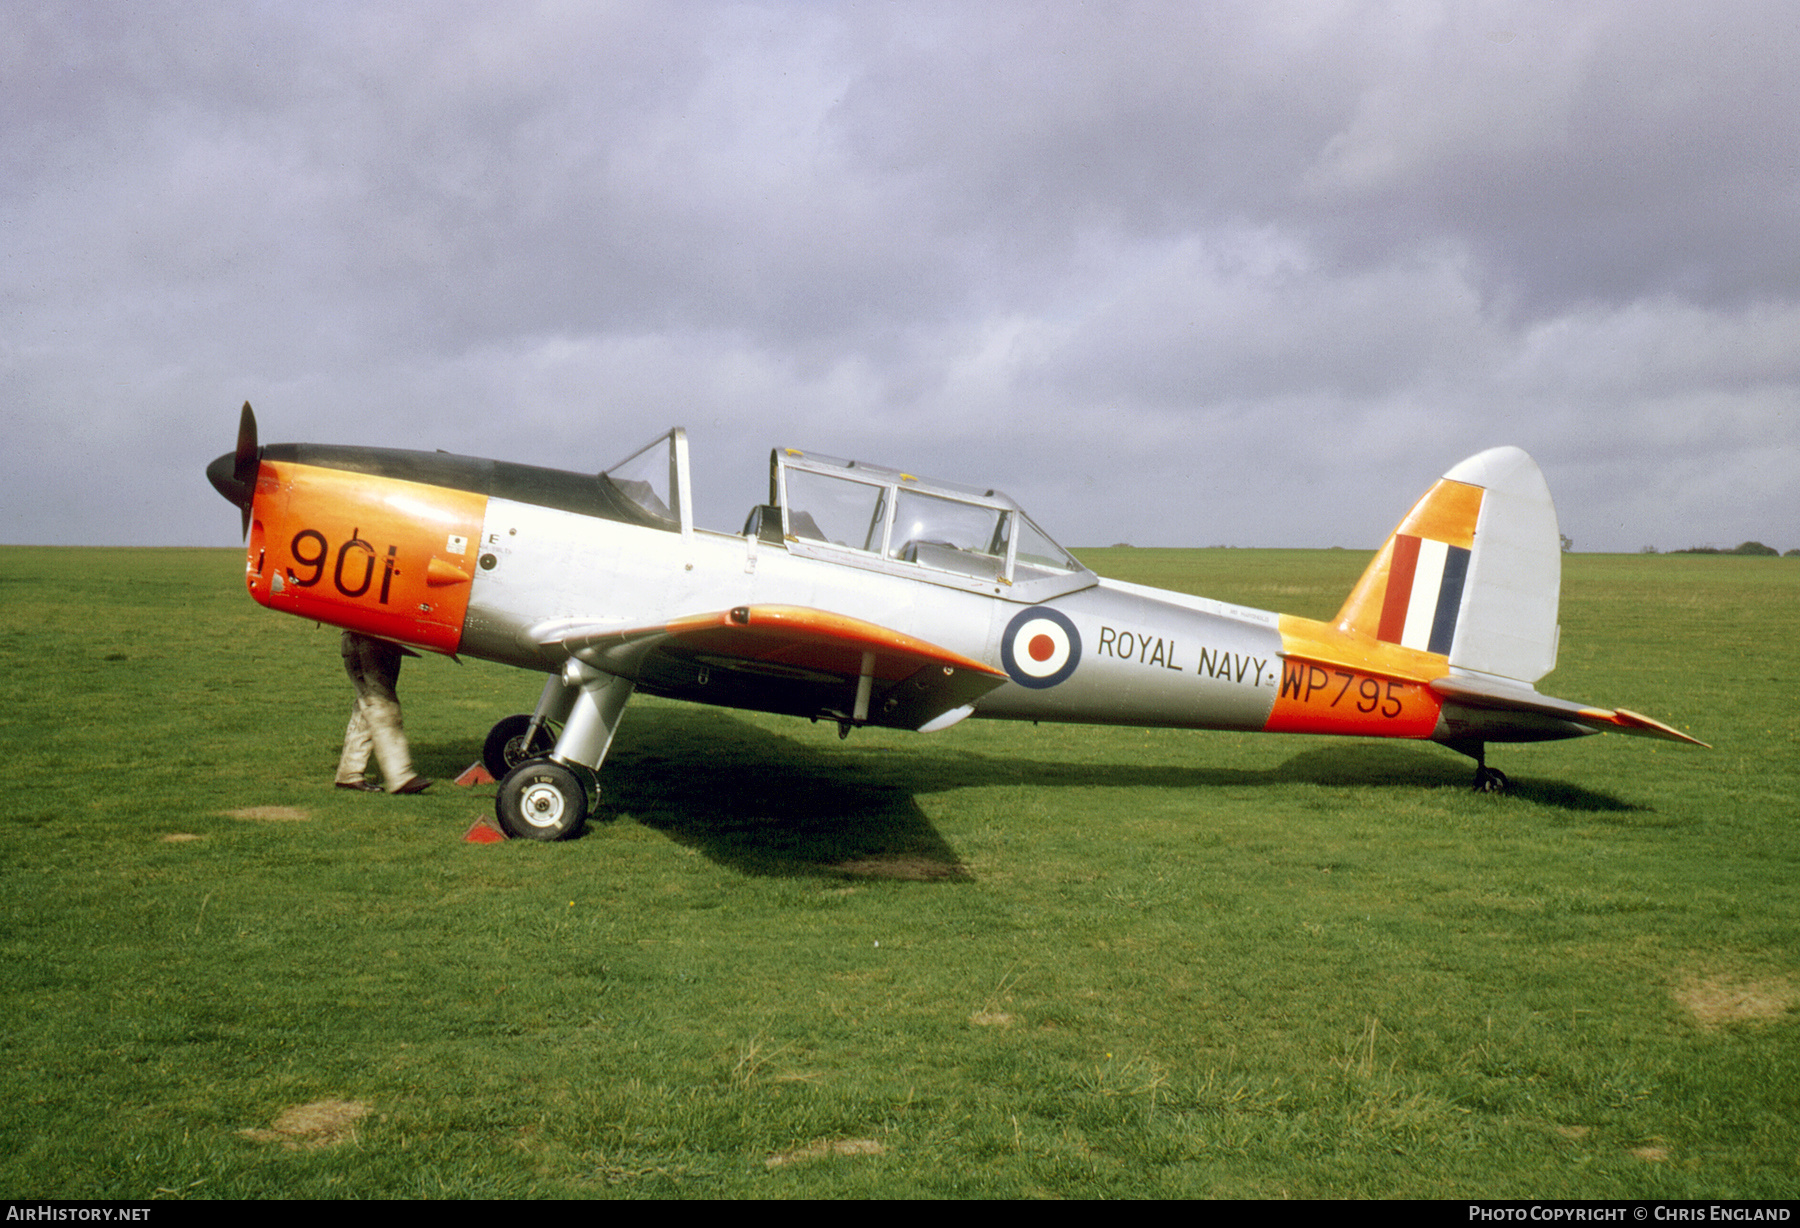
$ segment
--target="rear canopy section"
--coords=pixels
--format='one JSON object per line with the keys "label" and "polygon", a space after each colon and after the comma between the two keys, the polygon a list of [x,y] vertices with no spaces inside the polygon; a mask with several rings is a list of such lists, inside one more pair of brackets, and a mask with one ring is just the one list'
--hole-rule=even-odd
{"label": "rear canopy section", "polygon": [[776,449],[771,460],[771,505],[752,514],[755,525],[779,524],[789,553],[1030,604],[1095,585],[1099,580],[1032,521],[1012,499],[998,491],[929,480],[886,467],[788,449]]}

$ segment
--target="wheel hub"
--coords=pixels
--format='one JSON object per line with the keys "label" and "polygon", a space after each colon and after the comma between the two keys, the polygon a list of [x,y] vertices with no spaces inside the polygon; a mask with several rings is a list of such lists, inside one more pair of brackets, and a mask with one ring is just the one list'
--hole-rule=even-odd
{"label": "wheel hub", "polygon": [[535,826],[544,827],[553,825],[560,820],[565,804],[562,794],[551,785],[538,784],[526,791],[521,808],[523,817]]}

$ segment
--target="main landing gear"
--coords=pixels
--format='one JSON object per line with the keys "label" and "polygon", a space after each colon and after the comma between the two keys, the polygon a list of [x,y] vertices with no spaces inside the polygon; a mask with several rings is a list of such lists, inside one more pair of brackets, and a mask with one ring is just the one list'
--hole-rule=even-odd
{"label": "main landing gear", "polygon": [[493,726],[485,741],[482,754],[482,764],[496,781],[503,779],[511,770],[532,759],[547,757],[554,748],[557,739],[546,724],[539,723],[533,733],[534,715],[520,714],[504,718]]}
{"label": "main landing gear", "polygon": [[[495,804],[498,823],[509,836],[546,842],[578,836],[590,814],[588,775],[599,771],[633,686],[630,680],[600,671],[573,657],[559,674],[549,678],[534,714],[508,717],[494,725],[484,744],[483,763],[500,782]],[[552,725],[560,726],[560,733],[551,735]]]}
{"label": "main landing gear", "polygon": [[589,806],[586,783],[572,770],[550,759],[528,761],[508,773],[503,780],[496,801],[496,812],[504,829],[513,837],[549,841],[565,839],[579,832],[587,821]]}

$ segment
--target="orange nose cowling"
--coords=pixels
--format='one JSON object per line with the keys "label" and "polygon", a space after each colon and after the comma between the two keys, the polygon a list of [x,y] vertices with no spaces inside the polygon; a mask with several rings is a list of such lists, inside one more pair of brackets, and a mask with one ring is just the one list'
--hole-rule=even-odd
{"label": "orange nose cowling", "polygon": [[455,653],[460,643],[486,505],[486,495],[337,469],[264,459],[256,476],[246,581],[253,598],[269,608],[444,653]]}

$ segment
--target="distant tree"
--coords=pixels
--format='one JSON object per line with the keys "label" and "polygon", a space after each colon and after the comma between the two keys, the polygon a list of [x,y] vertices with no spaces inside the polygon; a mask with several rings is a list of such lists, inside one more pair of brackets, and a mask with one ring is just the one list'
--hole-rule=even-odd
{"label": "distant tree", "polygon": [[1653,545],[1646,545],[1640,549],[1639,553],[1653,555],[1658,553],[1657,548]]}
{"label": "distant tree", "polygon": [[[1757,556],[1777,556],[1780,552],[1759,542],[1747,541],[1727,550],[1709,546],[1697,546],[1671,552],[1686,554]],[[1790,551],[1791,554],[1800,552]]]}
{"label": "distant tree", "polygon": [[1573,544],[1572,539],[1565,534],[1559,535],[1561,548],[1562,552],[1567,553],[1572,552]]}
{"label": "distant tree", "polygon": [[1785,552],[1784,557],[1800,557],[1800,548],[1792,549]]}

